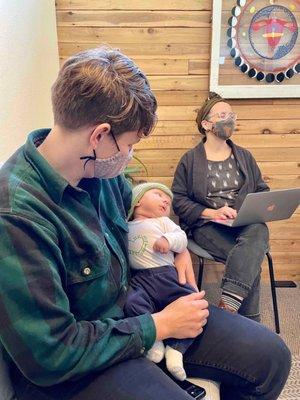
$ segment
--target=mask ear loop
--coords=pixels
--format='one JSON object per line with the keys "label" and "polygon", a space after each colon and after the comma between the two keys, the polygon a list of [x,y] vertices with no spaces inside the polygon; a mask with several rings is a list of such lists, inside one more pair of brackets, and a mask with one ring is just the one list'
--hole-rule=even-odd
{"label": "mask ear loop", "polygon": [[209,117],[209,113],[208,113],[203,120],[212,124],[212,128],[211,131],[213,131],[214,127],[214,123],[213,122],[208,120],[207,117]]}
{"label": "mask ear loop", "polygon": [[86,160],[84,164],[84,170],[85,168],[87,163],[91,160],[96,160],[97,156],[96,158],[96,153],[94,149],[93,150],[93,156],[84,156],[79,158],[82,160]]}

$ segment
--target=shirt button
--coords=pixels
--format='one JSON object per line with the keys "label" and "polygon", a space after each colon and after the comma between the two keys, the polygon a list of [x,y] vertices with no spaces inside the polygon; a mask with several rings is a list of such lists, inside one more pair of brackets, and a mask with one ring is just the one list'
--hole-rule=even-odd
{"label": "shirt button", "polygon": [[109,238],[109,234],[107,233],[105,233],[105,237],[108,238]]}
{"label": "shirt button", "polygon": [[140,354],[144,354],[145,352],[145,347],[142,347],[140,350]]}
{"label": "shirt button", "polygon": [[88,266],[87,266],[83,268],[82,273],[84,276],[89,276],[91,273],[91,268]]}

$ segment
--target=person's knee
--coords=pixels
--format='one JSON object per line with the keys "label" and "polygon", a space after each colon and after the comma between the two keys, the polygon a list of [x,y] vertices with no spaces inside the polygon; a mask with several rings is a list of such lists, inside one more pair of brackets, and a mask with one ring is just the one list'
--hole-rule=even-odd
{"label": "person's knee", "polygon": [[268,242],[269,238],[269,230],[266,224],[262,223],[252,224],[253,228],[253,235],[254,235],[262,241],[267,242]]}
{"label": "person's knee", "polygon": [[287,379],[291,366],[291,355],[290,351],[282,339],[277,335],[271,332],[266,339],[267,340],[259,341],[260,351],[260,357],[259,364],[264,372],[262,376],[257,378],[261,382],[257,388],[257,393],[265,394],[270,393],[279,394],[281,391]]}
{"label": "person's knee", "polygon": [[282,371],[288,374],[291,366],[291,354],[289,349],[283,340],[277,334],[273,334],[273,340],[269,343],[271,344],[270,353],[271,362],[278,370],[278,372]]}
{"label": "person's knee", "polygon": [[244,241],[248,242],[249,245],[254,246],[258,250],[260,247],[263,251],[267,251],[269,243],[269,231],[267,226],[263,223],[259,223],[255,224],[248,225],[246,231],[243,232],[240,238],[240,241]]}
{"label": "person's knee", "polygon": [[266,224],[262,223],[258,224],[255,224],[259,226],[257,227],[258,231],[257,234],[258,232],[259,237],[264,243],[268,243],[269,239],[269,230]]}

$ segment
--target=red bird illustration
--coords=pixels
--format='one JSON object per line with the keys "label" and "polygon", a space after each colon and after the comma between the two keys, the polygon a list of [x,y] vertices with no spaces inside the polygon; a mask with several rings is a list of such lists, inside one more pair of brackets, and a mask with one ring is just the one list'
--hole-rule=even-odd
{"label": "red bird illustration", "polygon": [[262,36],[266,38],[270,47],[275,48],[279,43],[281,39],[284,34],[284,30],[285,28],[290,30],[290,32],[295,32],[297,29],[297,25],[293,22],[284,21],[284,20],[276,18],[269,18],[271,19],[266,19],[258,21],[253,23],[251,27],[254,31],[258,31],[262,28],[265,28],[265,32]]}

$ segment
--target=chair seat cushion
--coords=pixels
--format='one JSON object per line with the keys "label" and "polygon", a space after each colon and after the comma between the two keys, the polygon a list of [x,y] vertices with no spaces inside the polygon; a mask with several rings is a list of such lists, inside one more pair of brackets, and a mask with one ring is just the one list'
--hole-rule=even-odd
{"label": "chair seat cushion", "polygon": [[218,383],[214,381],[197,378],[188,378],[188,380],[198,386],[203,387],[206,391],[206,395],[205,400],[220,400],[220,396],[219,383]]}
{"label": "chair seat cushion", "polygon": [[194,240],[190,239],[188,239],[188,249],[196,255],[203,258],[214,261],[214,258],[204,249],[197,244]]}

